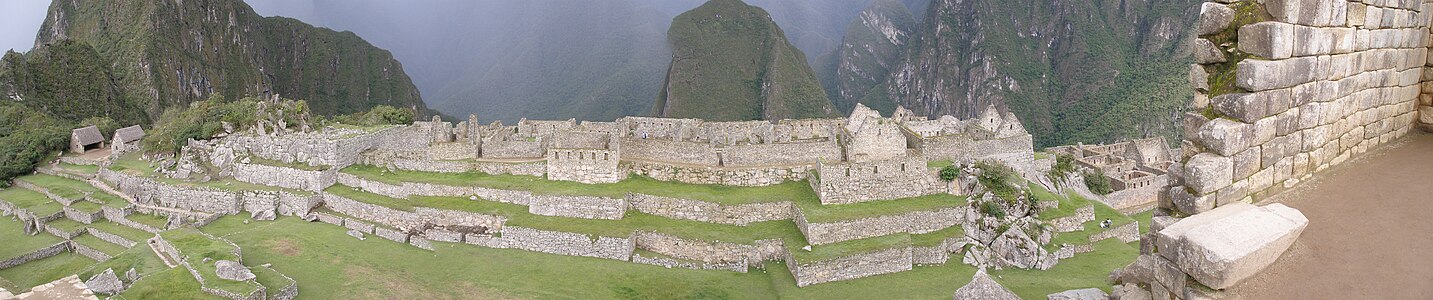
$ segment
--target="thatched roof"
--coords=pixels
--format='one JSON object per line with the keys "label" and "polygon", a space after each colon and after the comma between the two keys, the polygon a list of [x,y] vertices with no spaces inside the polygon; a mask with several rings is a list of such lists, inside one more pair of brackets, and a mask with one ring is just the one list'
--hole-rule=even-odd
{"label": "thatched roof", "polygon": [[118,144],[123,143],[128,143],[140,140],[146,134],[140,125],[136,125],[123,128],[117,130],[114,135],[114,143]]}
{"label": "thatched roof", "polygon": [[98,128],[92,125],[92,126],[85,127],[72,130],[72,139],[78,142],[79,145],[88,145],[102,143],[104,138]]}

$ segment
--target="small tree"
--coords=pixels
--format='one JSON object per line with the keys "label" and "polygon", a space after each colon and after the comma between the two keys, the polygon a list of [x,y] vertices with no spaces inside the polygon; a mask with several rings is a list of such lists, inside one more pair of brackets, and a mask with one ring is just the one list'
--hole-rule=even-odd
{"label": "small tree", "polygon": [[947,182],[950,182],[960,176],[960,169],[952,165],[948,165],[941,168],[939,174],[941,179]]}
{"label": "small tree", "polygon": [[1085,185],[1090,191],[1102,195],[1106,195],[1113,192],[1110,181],[1109,180],[1102,171],[1097,169],[1093,171],[1088,171],[1083,173]]}
{"label": "small tree", "polygon": [[1058,154],[1056,157],[1056,162],[1049,172],[1049,177],[1059,180],[1063,180],[1076,171],[1076,169],[1073,156],[1066,154]]}

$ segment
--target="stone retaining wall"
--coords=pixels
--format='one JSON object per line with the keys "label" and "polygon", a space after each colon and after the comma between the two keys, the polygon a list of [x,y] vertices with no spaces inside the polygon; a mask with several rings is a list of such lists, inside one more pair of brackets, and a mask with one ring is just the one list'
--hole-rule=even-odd
{"label": "stone retaining wall", "polygon": [[52,235],[59,237],[63,239],[69,240],[79,236],[85,233],[84,228],[80,228],[75,230],[70,231],[66,231],[57,227],[46,224],[43,227],[44,231]]}
{"label": "stone retaining wall", "polygon": [[1065,232],[1080,231],[1084,229],[1084,223],[1096,220],[1095,219],[1093,204],[1088,206],[1082,207],[1076,209],[1073,215],[1049,220],[1048,223],[1053,226],[1056,232]]}
{"label": "stone retaining wall", "polygon": [[788,251],[785,258],[789,270],[795,278],[799,287],[828,282],[846,280],[911,270],[913,266],[912,252],[910,247],[899,247],[891,249],[853,255],[819,262],[797,263]]}
{"label": "stone retaining wall", "polygon": [[333,168],[322,171],[312,171],[286,167],[244,163],[233,163],[233,178],[239,181],[262,185],[317,192],[333,185],[336,181],[337,169]]}
{"label": "stone retaining wall", "polygon": [[103,215],[102,211],[90,212],[86,212],[80,211],[69,206],[66,206],[61,209],[67,219],[71,219],[84,224],[91,224],[97,220]]}
{"label": "stone retaining wall", "polygon": [[634,233],[631,238],[637,248],[680,259],[710,263],[741,264],[745,266],[759,267],[764,261],[780,259],[783,252],[782,240],[760,240],[751,245],[712,241],[692,240],[655,232],[639,232]]}
{"label": "stone retaining wall", "polygon": [[747,273],[749,268],[746,264],[738,263],[711,263],[685,262],[663,257],[647,257],[640,254],[634,254],[631,258],[631,262],[635,263],[653,265],[668,268],[681,268],[699,270],[720,270],[731,271],[741,273]]}
{"label": "stone retaining wall", "polygon": [[241,209],[239,195],[234,193],[210,188],[177,186],[162,183],[152,179],[134,176],[101,168],[98,174],[101,178],[116,185],[120,191],[145,204],[195,211],[223,214],[237,214]]}
{"label": "stone retaining wall", "polygon": [[960,225],[966,219],[968,214],[974,214],[968,206],[942,208],[932,211],[917,211],[894,215],[889,215],[851,220],[825,223],[813,223],[807,221],[804,215],[797,211],[796,221],[797,225],[810,244],[819,245],[879,236],[902,232],[915,234],[926,233]]}
{"label": "stone retaining wall", "polygon": [[[405,229],[417,228],[424,224],[423,218],[418,214],[366,203],[331,194],[323,193],[324,206],[336,212],[350,216],[396,228]],[[369,228],[368,232],[373,231]]]}
{"label": "stone retaining wall", "polygon": [[407,244],[410,236],[406,233],[382,227],[372,227],[371,233],[380,237],[400,243]]}
{"label": "stone retaining wall", "polygon": [[1137,222],[1132,222],[1127,224],[1113,228],[1111,228],[1105,231],[1093,234],[1089,237],[1091,244],[1109,238],[1115,238],[1124,243],[1128,243],[1140,240],[1139,228]]}
{"label": "stone retaining wall", "polygon": [[911,158],[878,161],[841,163],[823,163],[818,166],[819,177],[811,182],[813,190],[817,193],[822,204],[847,204],[871,201],[901,199],[947,192],[947,184],[940,180],[936,170],[930,169],[924,159]]}
{"label": "stone retaining wall", "polygon": [[72,241],[67,241],[71,249],[76,253],[87,257],[99,262],[103,262],[112,259],[112,256],[96,249],[91,248],[80,243]]}
{"label": "stone retaining wall", "polygon": [[138,244],[138,242],[130,240],[120,236],[113,234],[91,227],[86,230],[87,234],[108,242],[128,248],[132,248]]}
{"label": "stone retaining wall", "polygon": [[934,246],[922,247],[911,246],[912,258],[914,264],[945,264],[950,258],[950,254],[956,253],[960,253],[968,242],[968,239],[962,236],[949,238]]}
{"label": "stone retaining wall", "polygon": [[620,162],[620,167],[623,172],[640,175],[663,181],[672,181],[696,184],[715,184],[733,186],[765,186],[778,184],[789,181],[797,181],[806,180],[815,168],[814,164],[808,165],[769,166],[765,167],[730,167],[687,165],[653,162],[627,159]]}
{"label": "stone retaining wall", "polygon": [[126,216],[130,215],[135,210],[134,206],[129,206],[131,207],[123,208],[102,207],[102,211],[106,219],[119,224],[133,228],[156,234],[163,230],[148,225],[127,219]]}
{"label": "stone retaining wall", "polygon": [[723,148],[721,162],[723,166],[736,167],[783,166],[792,165],[814,165],[819,161],[838,161],[842,159],[842,148],[832,139],[827,141],[811,142],[783,143],[753,144],[749,145],[735,145]]}
{"label": "stone retaining wall", "polygon": [[777,220],[790,219],[794,210],[794,204],[789,201],[735,205],[722,205],[715,203],[702,201],[655,196],[642,194],[630,193],[625,197],[632,210],[673,219],[690,220],[712,223],[739,225],[743,226],[753,223]]}
{"label": "stone retaining wall", "polygon": [[504,229],[501,237],[480,237],[467,240],[467,243],[490,248],[510,248],[538,252],[572,256],[581,256],[602,258],[626,261],[630,259],[634,250],[634,244],[631,239],[610,237],[599,237],[595,240],[584,234],[541,230],[509,226]]}
{"label": "stone retaining wall", "polygon": [[485,200],[529,206],[529,212],[538,215],[596,219],[621,219],[625,213],[627,205],[625,199],[615,199],[602,197],[539,195],[531,192],[494,189],[478,187],[467,187],[449,186],[421,183],[405,183],[397,185],[368,180],[351,174],[340,174],[339,183],[349,186],[361,188],[365,191],[390,197],[405,199],[413,195],[459,197],[475,196]]}
{"label": "stone retaining wall", "polygon": [[36,250],[26,254],[0,261],[0,270],[11,268],[31,261],[42,259],[54,256],[63,252],[69,250],[68,241],[64,241],[47,247]]}

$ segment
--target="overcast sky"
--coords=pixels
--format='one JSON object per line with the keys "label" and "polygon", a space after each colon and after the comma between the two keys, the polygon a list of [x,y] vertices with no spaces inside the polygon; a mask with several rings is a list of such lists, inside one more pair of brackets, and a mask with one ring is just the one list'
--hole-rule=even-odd
{"label": "overcast sky", "polygon": [[0,51],[11,49],[22,52],[32,48],[36,34],[42,22],[46,16],[46,12],[50,1],[46,0],[0,0]]}

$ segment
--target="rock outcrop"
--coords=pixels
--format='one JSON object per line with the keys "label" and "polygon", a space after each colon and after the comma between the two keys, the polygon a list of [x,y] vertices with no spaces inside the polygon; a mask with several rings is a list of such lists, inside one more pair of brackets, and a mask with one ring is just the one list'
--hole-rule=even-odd
{"label": "rock outcrop", "polygon": [[108,269],[101,273],[96,275],[95,275],[84,283],[95,293],[115,295],[124,290],[124,286],[112,269]]}
{"label": "rock outcrop", "polygon": [[244,281],[254,279],[256,276],[249,269],[238,262],[227,260],[220,260],[215,262],[216,272],[215,270],[216,276],[222,279],[237,281]]}
{"label": "rock outcrop", "polygon": [[956,290],[953,296],[954,300],[1019,300],[1020,298],[1011,291],[998,283],[986,273],[984,269],[980,269],[973,277],[970,283]]}

